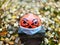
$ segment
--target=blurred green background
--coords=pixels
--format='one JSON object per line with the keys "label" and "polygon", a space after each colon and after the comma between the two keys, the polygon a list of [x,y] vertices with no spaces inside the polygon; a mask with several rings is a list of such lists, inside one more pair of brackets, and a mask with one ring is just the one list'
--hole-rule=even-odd
{"label": "blurred green background", "polygon": [[45,28],[46,32],[46,36],[48,36],[44,39],[45,41],[45,45],[60,45],[60,0],[0,0],[0,45],[15,45],[13,44],[18,45],[18,39],[19,41],[18,36],[18,32],[17,34],[18,29],[19,25],[18,27],[19,18],[25,14],[25,13],[29,13],[30,12],[38,15],[42,21],[42,23]]}

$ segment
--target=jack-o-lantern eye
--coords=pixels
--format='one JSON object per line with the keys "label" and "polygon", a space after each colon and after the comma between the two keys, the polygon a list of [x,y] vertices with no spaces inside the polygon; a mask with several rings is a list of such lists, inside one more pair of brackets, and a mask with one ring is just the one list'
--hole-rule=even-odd
{"label": "jack-o-lantern eye", "polygon": [[38,20],[37,19],[33,19],[32,24],[33,25],[38,26]]}
{"label": "jack-o-lantern eye", "polygon": [[23,20],[24,25],[25,24],[27,24],[27,20],[28,21],[25,17]]}
{"label": "jack-o-lantern eye", "polygon": [[37,19],[33,19],[33,23],[36,24],[38,23],[38,20]]}
{"label": "jack-o-lantern eye", "polygon": [[25,18],[23,18],[22,22],[22,26],[24,26],[24,27],[29,25],[28,22],[29,21]]}

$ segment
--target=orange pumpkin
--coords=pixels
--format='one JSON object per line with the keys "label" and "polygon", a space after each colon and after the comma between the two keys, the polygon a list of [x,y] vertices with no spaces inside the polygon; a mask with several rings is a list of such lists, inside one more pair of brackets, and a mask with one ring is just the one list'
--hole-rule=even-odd
{"label": "orange pumpkin", "polygon": [[41,25],[41,21],[39,17],[38,16],[34,14],[29,13],[27,14],[26,14],[21,18],[20,19],[19,25],[26,28],[35,28]]}

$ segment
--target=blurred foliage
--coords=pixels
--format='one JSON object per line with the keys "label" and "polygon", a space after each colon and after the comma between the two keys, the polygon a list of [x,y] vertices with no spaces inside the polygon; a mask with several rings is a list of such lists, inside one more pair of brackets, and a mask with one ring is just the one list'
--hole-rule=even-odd
{"label": "blurred foliage", "polygon": [[18,32],[17,34],[18,29],[19,25],[18,27],[19,18],[25,14],[25,13],[29,13],[30,12],[38,15],[42,21],[43,26],[44,25],[46,32],[46,36],[47,36],[45,40],[45,45],[60,45],[60,0],[47,0],[49,1],[45,0],[46,1],[38,0],[0,0],[0,43],[1,45],[4,44],[11,44],[9,45],[16,44],[17,45],[15,41],[17,41],[15,40],[19,38],[17,38],[18,36]]}

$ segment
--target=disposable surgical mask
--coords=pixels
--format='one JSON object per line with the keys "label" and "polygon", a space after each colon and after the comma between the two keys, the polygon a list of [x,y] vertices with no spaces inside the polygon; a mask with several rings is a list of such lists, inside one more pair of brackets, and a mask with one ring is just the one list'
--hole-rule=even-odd
{"label": "disposable surgical mask", "polygon": [[24,33],[28,35],[32,35],[38,33],[38,32],[42,33],[46,31],[43,29],[43,26],[41,26],[34,28],[25,28],[21,26],[20,27],[18,31],[18,33]]}

